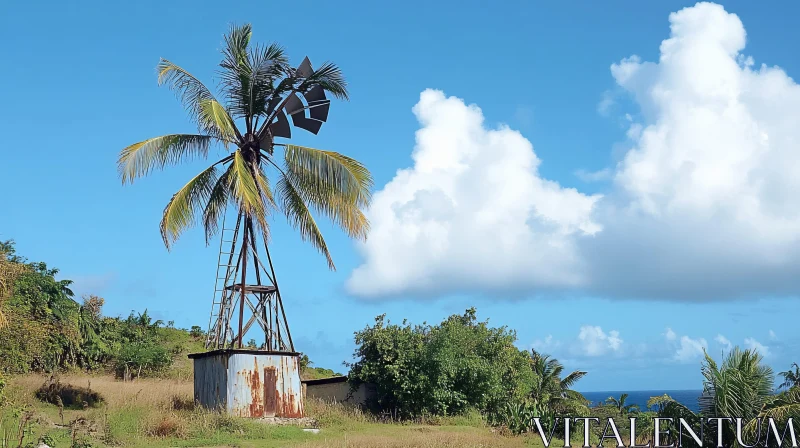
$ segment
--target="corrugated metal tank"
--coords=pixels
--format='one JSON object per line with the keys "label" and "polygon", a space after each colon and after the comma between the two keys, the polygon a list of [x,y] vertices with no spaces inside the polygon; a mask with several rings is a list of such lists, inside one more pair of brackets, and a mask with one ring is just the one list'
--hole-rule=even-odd
{"label": "corrugated metal tank", "polygon": [[205,408],[224,410],[230,415],[242,417],[258,418],[265,417],[300,418],[304,416],[298,353],[227,349],[189,355],[194,365],[194,400]]}

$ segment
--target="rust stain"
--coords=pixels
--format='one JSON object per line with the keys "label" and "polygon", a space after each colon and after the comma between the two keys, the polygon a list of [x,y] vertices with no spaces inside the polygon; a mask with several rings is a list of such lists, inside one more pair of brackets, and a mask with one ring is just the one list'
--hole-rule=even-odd
{"label": "rust stain", "polygon": [[301,411],[295,402],[295,398],[294,394],[287,394],[283,404],[285,404],[281,416],[287,418],[299,418],[303,416]]}
{"label": "rust stain", "polygon": [[251,403],[249,407],[249,417],[262,417],[264,414],[264,406],[261,400],[261,381],[257,358],[254,357],[254,370],[249,373],[248,383],[251,397]]}
{"label": "rust stain", "polygon": [[275,417],[278,406],[277,405],[280,398],[276,387],[277,385],[277,374],[275,366],[264,367],[264,396],[265,416],[270,417]]}

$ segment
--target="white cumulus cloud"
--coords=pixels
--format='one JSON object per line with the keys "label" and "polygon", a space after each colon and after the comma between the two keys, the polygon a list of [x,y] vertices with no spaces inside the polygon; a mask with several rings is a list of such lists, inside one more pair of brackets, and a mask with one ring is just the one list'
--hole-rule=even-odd
{"label": "white cumulus cloud", "polygon": [[585,182],[595,182],[604,181],[610,179],[613,174],[609,168],[605,168],[597,171],[589,171],[581,169],[576,170],[574,174],[581,180]]}
{"label": "white cumulus cloud", "polygon": [[434,90],[425,90],[413,110],[421,125],[413,155],[414,167],[398,171],[394,179],[377,192],[367,213],[372,228],[367,241],[359,247],[366,262],[354,270],[347,285],[351,292],[367,296],[490,288],[499,290],[544,287],[567,287],[581,285],[585,279],[574,267],[579,263],[575,238],[596,233],[601,229],[591,218],[592,209],[600,196],[583,194],[541,177],[538,172],[540,161],[534,152],[532,144],[519,133],[504,126],[487,129],[480,108]]}
{"label": "white cumulus cloud", "polygon": [[575,346],[578,353],[588,356],[600,356],[610,352],[616,352],[620,350],[623,342],[618,331],[614,330],[605,333],[600,326],[585,325],[580,328],[578,339],[578,344]]}
{"label": "white cumulus cloud", "polygon": [[680,338],[679,345],[674,356],[675,360],[682,362],[690,362],[699,359],[704,355],[704,351],[708,346],[706,340],[702,338],[694,339],[687,336],[683,336]]}
{"label": "white cumulus cloud", "polygon": [[720,334],[719,334],[715,337],[715,341],[719,343],[726,351],[730,351],[732,349],[733,345],[730,340],[729,340],[724,336]]}
{"label": "white cumulus cloud", "polygon": [[[645,62],[635,55],[611,66],[612,73],[617,83],[632,94],[644,115],[644,122],[631,124],[630,149],[617,167],[615,207],[605,207],[604,228],[591,255],[598,288],[630,295],[714,299],[765,292],[795,293],[799,287],[796,277],[800,232],[800,203],[795,199],[800,192],[800,126],[800,87],[780,69],[763,66],[755,68],[751,59],[743,55],[746,33],[740,18],[715,4],[701,3],[670,15],[671,37],[662,42],[659,62]],[[621,247],[606,263],[600,263],[600,255]],[[622,275],[626,280],[624,289],[619,286]]]}
{"label": "white cumulus cloud", "polygon": [[554,350],[558,349],[561,345],[560,341],[554,339],[552,335],[547,335],[544,339],[540,340],[535,340],[531,345],[533,349],[540,353],[549,354]]}
{"label": "white cumulus cloud", "polygon": [[756,65],[744,52],[747,34],[739,17],[712,3],[701,3],[669,15],[670,36],[661,43],[657,62],[630,55],[610,67],[618,87],[630,93],[638,108],[627,132],[627,152],[610,174],[614,184],[604,197],[586,194],[541,177],[538,170],[540,163],[529,140],[508,127],[488,128],[479,108],[437,91],[425,90],[414,110],[422,128],[417,132],[413,166],[402,170],[376,193],[368,214],[372,227],[367,242],[359,246],[364,261],[348,278],[348,290],[360,296],[420,295],[478,291],[497,293],[539,292],[547,288],[579,290],[602,296],[686,300],[717,300],[741,296],[795,294],[800,288],[800,204],[800,87],[780,68]]}
{"label": "white cumulus cloud", "polygon": [[769,347],[764,345],[758,341],[753,338],[745,338],[744,343],[745,347],[751,350],[754,350],[761,354],[765,358],[770,356],[771,354]]}

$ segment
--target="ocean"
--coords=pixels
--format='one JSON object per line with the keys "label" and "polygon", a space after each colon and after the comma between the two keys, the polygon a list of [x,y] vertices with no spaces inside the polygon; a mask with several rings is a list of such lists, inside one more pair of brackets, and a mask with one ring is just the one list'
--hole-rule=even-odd
{"label": "ocean", "polygon": [[636,404],[643,410],[647,410],[647,401],[652,397],[666,394],[668,395],[694,412],[699,411],[698,399],[703,392],[700,390],[649,390],[645,391],[611,391],[589,392],[581,392],[588,400],[592,401],[592,406],[603,403],[606,399],[612,396],[618,399],[624,392],[629,394],[626,400],[626,405],[631,404]]}

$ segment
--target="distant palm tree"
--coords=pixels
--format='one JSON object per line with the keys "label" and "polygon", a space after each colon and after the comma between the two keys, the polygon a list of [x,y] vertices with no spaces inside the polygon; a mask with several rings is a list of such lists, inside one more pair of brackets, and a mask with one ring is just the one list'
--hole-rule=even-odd
{"label": "distant palm tree", "polygon": [[[731,416],[740,417],[747,421],[757,417],[768,408],[775,398],[774,393],[774,373],[770,367],[762,364],[763,357],[756,350],[742,350],[737,346],[732,351],[726,355],[721,364],[717,364],[706,352],[701,370],[704,380],[704,392],[699,400],[700,414],[707,416]],[[723,440],[733,443],[736,439],[734,428],[729,425],[723,429]]]}
{"label": "distant palm tree", "polygon": [[[767,431],[759,426],[759,419],[773,418],[778,428],[783,428],[791,417],[795,422],[800,420],[800,388],[794,388],[777,394],[773,394],[774,374],[771,368],[761,364],[763,357],[756,350],[742,350],[737,346],[718,364],[706,353],[701,369],[704,379],[704,390],[699,400],[700,412],[695,413],[682,404],[672,400],[669,396],[655,397],[651,402],[658,405],[658,416],[676,421],[680,418],[686,419],[695,427],[701,417],[741,417],[746,423],[743,429],[744,442],[753,443]],[[722,441],[724,446],[739,446],[734,425],[723,425]],[[712,430],[703,435],[709,445],[717,445],[717,436]],[[675,438],[667,436],[666,444],[676,442]]]}
{"label": "distant palm tree", "polygon": [[[335,269],[328,247],[312,214],[312,209],[328,217],[352,237],[365,238],[369,223],[360,209],[370,201],[371,175],[365,167],[355,160],[335,152],[288,144],[276,144],[271,126],[279,120],[284,105],[298,94],[325,91],[340,99],[348,99],[346,84],[339,67],[329,62],[314,70],[293,69],[283,49],[276,44],[250,46],[251,25],[232,28],[225,38],[220,73],[220,88],[224,101],[220,102],[205,85],[187,71],[164,58],[158,65],[158,81],[175,89],[199,130],[199,134],[169,134],[140,141],[123,149],[119,155],[118,169],[123,183],[130,183],[154,170],[198,158],[207,159],[211,145],[223,146],[228,153],[193,178],[174,195],[164,210],[160,228],[165,245],[169,248],[187,228],[199,221],[204,225],[207,241],[217,230],[228,203],[235,205],[244,218],[243,250],[247,251],[248,241],[260,233],[266,238],[269,232],[268,217],[273,209],[280,210],[308,241],[326,257],[329,267]],[[276,148],[283,148],[282,158],[275,152]],[[272,184],[270,170],[277,180]]]}
{"label": "distant palm tree", "polygon": [[779,373],[779,375],[783,377],[785,381],[778,387],[788,389],[800,386],[800,366],[796,363],[792,363],[792,364],[789,370]]}
{"label": "distant palm tree", "polygon": [[575,383],[585,376],[587,372],[581,371],[575,371],[562,378],[564,367],[557,359],[539,353],[535,350],[531,350],[531,367],[535,375],[534,387],[531,392],[531,399],[536,403],[546,406],[552,410],[559,411],[586,407],[587,401],[585,397],[572,389]]}
{"label": "distant palm tree", "polygon": [[627,399],[630,394],[624,393],[618,399],[612,396],[606,399],[605,402],[607,405],[616,407],[621,416],[625,416],[630,413],[639,411],[639,406],[635,404],[626,404]]}
{"label": "distant palm tree", "polygon": [[774,377],[773,371],[769,366],[761,364],[762,357],[756,350],[742,350],[736,347],[724,358],[722,364],[717,364],[707,353],[701,370],[704,377],[704,394],[700,400],[700,409],[705,415],[724,416],[735,416],[747,419],[755,417],[763,406],[773,395]]}

